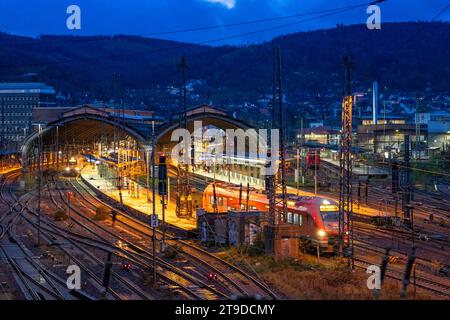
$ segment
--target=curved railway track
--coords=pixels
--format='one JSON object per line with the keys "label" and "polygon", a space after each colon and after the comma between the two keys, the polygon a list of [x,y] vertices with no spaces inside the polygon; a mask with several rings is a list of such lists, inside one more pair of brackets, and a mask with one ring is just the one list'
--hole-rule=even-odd
{"label": "curved railway track", "polygon": [[[216,273],[223,282],[226,282],[228,287],[235,289],[231,292],[235,295],[244,295],[251,296],[258,295],[265,298],[276,298],[276,296],[265,284],[226,261],[186,241],[169,239],[166,243],[177,248],[183,256],[198,264],[202,265],[207,268],[205,274],[212,272]],[[136,219],[124,212],[113,208],[123,214],[118,215],[116,223],[120,224],[127,228],[129,228],[141,236],[147,238],[151,238],[151,229],[141,221]],[[100,205],[112,208],[110,205],[93,196],[86,187],[79,181],[70,181],[73,188],[77,193],[92,209],[96,208]],[[157,230],[158,240],[161,240],[162,232]],[[86,194],[88,194],[90,199],[88,199]]]}
{"label": "curved railway track", "polygon": [[[40,229],[42,238],[46,243],[47,247],[57,247],[69,260],[76,263],[86,275],[96,283],[95,289],[102,294],[101,290],[104,282],[101,279],[101,274],[103,270],[103,262],[98,259],[95,261],[97,266],[88,266],[79,258],[80,252],[84,255],[90,256],[91,260],[96,260],[87,250],[84,250],[73,241],[64,236],[64,230],[57,230],[57,226],[43,217]],[[37,215],[35,211],[29,207],[28,203],[24,204],[20,203],[16,197],[15,203],[19,203],[21,207],[19,213],[25,222],[35,230],[37,231],[38,227],[35,220]],[[134,287],[130,286],[125,279],[115,274],[115,279],[128,286],[130,290],[134,290],[135,293],[142,298],[148,299],[148,297]],[[109,289],[106,298],[121,299],[121,295],[112,289]],[[66,286],[65,281],[60,278],[56,278],[64,286]],[[6,199],[4,190],[2,188],[2,200]],[[85,298],[90,296],[82,291],[79,291]],[[50,272],[42,266],[41,265],[41,272]],[[11,198],[15,198],[15,194],[10,194]],[[26,217],[24,213],[28,213],[30,217]],[[14,202],[6,202],[11,204]],[[91,269],[95,267],[95,271]]]}

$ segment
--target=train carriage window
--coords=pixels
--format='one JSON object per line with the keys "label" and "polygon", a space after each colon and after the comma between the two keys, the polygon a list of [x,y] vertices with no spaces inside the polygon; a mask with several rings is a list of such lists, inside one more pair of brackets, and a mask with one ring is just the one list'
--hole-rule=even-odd
{"label": "train carriage window", "polygon": [[287,216],[288,223],[292,224],[293,222],[293,216],[292,212],[288,212],[288,218]]}
{"label": "train carriage window", "polygon": [[294,214],[293,216],[294,220],[293,218],[293,224],[298,225],[299,225],[299,216],[298,214]]}
{"label": "train carriage window", "polygon": [[219,206],[223,206],[223,198],[222,197],[218,197],[218,204]]}
{"label": "train carriage window", "polygon": [[294,224],[300,226],[302,225],[302,216],[299,214],[294,214]]}

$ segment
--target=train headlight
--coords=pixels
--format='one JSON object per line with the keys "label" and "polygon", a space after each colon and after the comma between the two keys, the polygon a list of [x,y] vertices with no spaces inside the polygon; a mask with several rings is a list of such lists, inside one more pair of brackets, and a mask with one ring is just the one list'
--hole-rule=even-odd
{"label": "train headlight", "polygon": [[319,229],[317,233],[318,236],[321,237],[325,237],[326,236],[326,232],[322,229]]}
{"label": "train headlight", "polygon": [[71,170],[69,169],[71,168],[67,167],[64,169],[68,172]]}

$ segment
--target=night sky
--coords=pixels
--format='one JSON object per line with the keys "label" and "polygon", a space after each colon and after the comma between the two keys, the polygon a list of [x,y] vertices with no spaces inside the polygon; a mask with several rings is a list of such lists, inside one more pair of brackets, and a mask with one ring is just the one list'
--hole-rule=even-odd
{"label": "night sky", "polygon": [[[101,34],[134,34],[138,35],[205,26],[227,24],[249,20],[262,19],[328,9],[369,2],[366,0],[203,0],[0,0],[0,30],[8,33],[31,36],[46,34],[96,35]],[[365,23],[367,19],[366,6],[342,13],[284,28],[214,43],[215,45],[227,43],[232,44],[242,44],[259,42],[270,39],[277,35],[322,28],[334,27],[338,23],[348,24]],[[389,0],[381,5],[382,22],[429,20],[448,4],[450,0]],[[308,17],[297,17],[283,20],[197,32],[180,33],[168,35],[154,35],[153,37],[190,42],[199,42],[267,28],[306,19]],[[82,30],[70,30],[66,29],[67,7],[72,4],[80,5],[81,10]],[[440,16],[438,20],[450,21],[450,9]]]}

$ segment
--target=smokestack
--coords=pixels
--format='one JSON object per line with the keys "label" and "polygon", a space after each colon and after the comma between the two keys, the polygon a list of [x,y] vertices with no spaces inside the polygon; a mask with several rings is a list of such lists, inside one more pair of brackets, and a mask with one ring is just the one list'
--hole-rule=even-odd
{"label": "smokestack", "polygon": [[378,125],[378,85],[377,81],[374,81],[373,84],[373,123],[374,125]]}

